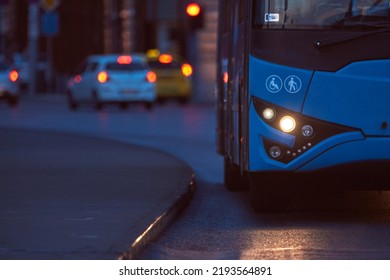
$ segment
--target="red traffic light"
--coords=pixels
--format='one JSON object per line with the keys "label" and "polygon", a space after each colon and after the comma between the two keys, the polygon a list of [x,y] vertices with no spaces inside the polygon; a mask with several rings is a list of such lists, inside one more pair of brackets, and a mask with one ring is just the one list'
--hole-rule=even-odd
{"label": "red traffic light", "polygon": [[191,3],[187,5],[186,10],[187,14],[192,17],[195,17],[199,15],[201,11],[201,9],[199,5],[200,4],[195,3]]}

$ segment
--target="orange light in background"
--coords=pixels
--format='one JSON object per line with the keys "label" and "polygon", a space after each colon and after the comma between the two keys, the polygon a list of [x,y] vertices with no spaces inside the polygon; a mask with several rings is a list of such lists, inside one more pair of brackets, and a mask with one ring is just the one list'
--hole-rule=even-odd
{"label": "orange light in background", "polygon": [[190,64],[186,63],[184,64],[183,64],[181,68],[182,72],[183,75],[187,77],[191,76],[193,72],[192,66]]}
{"label": "orange light in background", "polygon": [[224,72],[223,77],[223,81],[226,85],[228,82],[228,77],[229,79],[228,74],[227,72]]}
{"label": "orange light in background", "polygon": [[119,56],[117,59],[118,64],[131,64],[132,60],[132,57],[130,56]]}
{"label": "orange light in background", "polygon": [[155,83],[157,80],[157,76],[155,72],[151,71],[147,72],[146,76],[146,80],[150,83]]}
{"label": "orange light in background", "polygon": [[11,72],[10,70],[9,76],[9,80],[13,82],[16,82],[18,80],[19,76],[19,74],[17,70],[12,70]]}
{"label": "orange light in background", "polygon": [[80,83],[82,80],[82,76],[80,75],[76,75],[74,78],[74,82],[76,83]]}
{"label": "orange light in background", "polygon": [[173,61],[173,57],[171,55],[167,54],[161,54],[159,57],[159,62],[163,64],[168,64],[172,62]]}
{"label": "orange light in background", "polygon": [[104,71],[100,72],[99,71],[97,78],[97,79],[99,82],[100,83],[106,83],[109,79],[108,73]]}
{"label": "orange light in background", "polygon": [[201,10],[200,6],[196,3],[191,3],[187,5],[186,10],[187,14],[192,17],[195,17],[199,15]]}

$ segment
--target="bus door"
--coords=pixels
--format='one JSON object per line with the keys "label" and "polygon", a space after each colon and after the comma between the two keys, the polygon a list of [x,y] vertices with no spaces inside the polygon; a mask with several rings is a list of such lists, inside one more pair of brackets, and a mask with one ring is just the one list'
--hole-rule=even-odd
{"label": "bus door", "polygon": [[218,35],[217,63],[217,79],[216,83],[217,97],[217,150],[220,155],[225,155],[228,149],[227,145],[228,141],[227,118],[228,86],[228,46],[230,34],[229,31],[231,29],[229,17],[231,9],[231,0],[224,1],[219,1]]}
{"label": "bus door", "polygon": [[241,144],[245,136],[242,131],[243,129],[243,119],[245,112],[242,102],[245,98],[245,73],[246,33],[245,14],[247,1],[237,0],[233,0],[231,2],[233,11],[229,17],[231,29],[230,30],[228,56],[227,62],[228,68],[228,97],[227,101],[228,129],[229,133],[228,140],[228,156],[231,157],[233,163],[242,167],[243,159]]}

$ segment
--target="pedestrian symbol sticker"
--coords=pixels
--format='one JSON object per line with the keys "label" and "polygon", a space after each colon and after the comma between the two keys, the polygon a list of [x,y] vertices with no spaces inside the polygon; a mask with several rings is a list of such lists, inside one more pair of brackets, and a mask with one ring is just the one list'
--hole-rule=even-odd
{"label": "pedestrian symbol sticker", "polygon": [[289,93],[296,93],[300,91],[302,86],[302,84],[301,79],[294,75],[290,75],[292,76],[289,76],[285,79],[284,84],[285,90]]}
{"label": "pedestrian symbol sticker", "polygon": [[268,77],[266,81],[266,87],[268,91],[272,93],[276,93],[280,91],[281,90],[283,86],[283,82],[281,78],[279,76],[275,75],[272,75]]}

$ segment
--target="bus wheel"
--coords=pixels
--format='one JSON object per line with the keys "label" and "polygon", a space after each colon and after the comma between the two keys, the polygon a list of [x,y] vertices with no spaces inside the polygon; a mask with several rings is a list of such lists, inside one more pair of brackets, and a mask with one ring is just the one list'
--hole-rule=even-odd
{"label": "bus wheel", "polygon": [[240,167],[237,165],[231,162],[229,159],[225,158],[224,161],[224,180],[225,186],[228,190],[233,191],[240,191],[247,190],[249,187],[249,179],[247,175],[245,174],[241,174]]}
{"label": "bus wheel", "polygon": [[283,174],[268,172],[270,173],[250,174],[250,193],[251,205],[255,212],[281,212],[286,210],[289,202],[289,194],[283,190],[286,186],[283,179]]}

